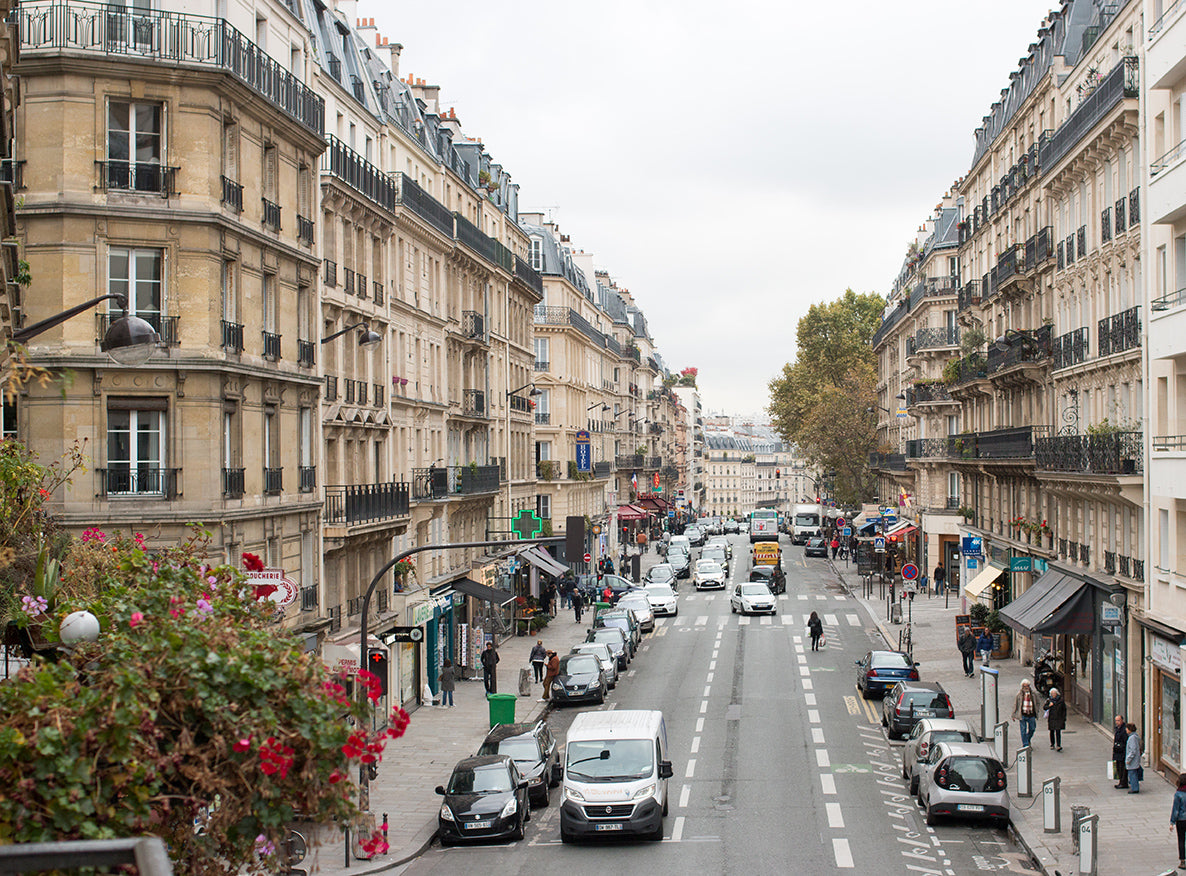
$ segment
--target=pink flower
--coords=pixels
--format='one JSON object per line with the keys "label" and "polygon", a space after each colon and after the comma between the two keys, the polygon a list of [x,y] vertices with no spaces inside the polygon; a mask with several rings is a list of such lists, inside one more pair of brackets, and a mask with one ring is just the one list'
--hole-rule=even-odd
{"label": "pink flower", "polygon": [[233,745],[233,750],[237,752],[244,752],[250,749],[251,745],[251,736],[237,740]]}
{"label": "pink flower", "polygon": [[129,620],[129,627],[134,629],[144,622],[144,617],[142,613],[137,611],[131,614]]}

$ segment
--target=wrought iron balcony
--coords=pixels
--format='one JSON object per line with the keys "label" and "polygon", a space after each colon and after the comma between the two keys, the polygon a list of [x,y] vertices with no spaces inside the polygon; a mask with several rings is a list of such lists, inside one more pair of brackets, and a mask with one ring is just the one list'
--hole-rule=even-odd
{"label": "wrought iron balcony", "polygon": [[1114,210],[1115,232],[1118,236],[1126,230],[1126,213],[1127,199],[1122,197],[1115,202]]}
{"label": "wrought iron balcony", "polygon": [[410,515],[410,484],[403,482],[385,482],[371,484],[326,486],[325,517],[326,524],[343,524],[350,525],[406,517]]}
{"label": "wrought iron balcony", "polygon": [[1085,257],[1087,252],[1086,231],[1086,224],[1079,227],[1076,233],[1077,253],[1077,258],[1081,259]]}
{"label": "wrought iron balcony", "polygon": [[100,188],[104,191],[129,191],[156,194],[166,197],[177,195],[175,184],[178,167],[167,167],[155,162],[136,162],[111,160],[95,162],[100,172]]}
{"label": "wrought iron balcony", "polygon": [[945,374],[950,373],[953,378],[948,384],[949,388],[955,388],[978,379],[983,379],[987,377],[987,368],[984,356],[978,353],[974,353],[967,357],[947,363],[945,367]]}
{"label": "wrought iron balcony", "polygon": [[222,188],[221,203],[225,205],[236,213],[242,213],[243,209],[243,186],[225,176],[221,176],[221,184]]}
{"label": "wrought iron balcony", "polygon": [[314,241],[314,224],[312,220],[299,215],[297,217],[297,234],[298,240],[311,245]]}
{"label": "wrought iron balcony", "polygon": [[529,264],[519,257],[515,255],[515,261],[514,276],[519,280],[537,293],[542,296],[543,292],[543,288],[542,277]]}
{"label": "wrought iron balcony", "polygon": [[976,444],[975,435],[969,434],[935,438],[913,439],[907,441],[905,455],[906,459],[931,459],[974,458],[976,454]]}
{"label": "wrought iron balcony", "polygon": [[263,357],[272,360],[277,360],[281,358],[281,335],[265,331],[262,332],[263,344]]}
{"label": "wrought iron balcony", "polygon": [[979,304],[981,300],[980,287],[980,281],[972,280],[965,284],[963,288],[959,291],[957,298],[957,305],[959,312]]}
{"label": "wrought iron balcony", "polygon": [[267,495],[273,495],[281,493],[283,488],[283,467],[265,467],[263,471],[264,477],[264,487],[263,492]]}
{"label": "wrought iron balcony", "polygon": [[355,272],[348,268],[343,268],[343,288],[345,293],[353,295],[355,291]]}
{"label": "wrought iron balcony", "polygon": [[23,180],[23,168],[25,164],[25,160],[16,160],[12,158],[0,159],[0,184],[6,184],[11,186],[15,192],[25,188]]}
{"label": "wrought iron balcony", "polygon": [[1101,235],[1101,243],[1105,243],[1111,241],[1112,237],[1112,214],[1111,207],[1106,207],[1101,213],[1100,225]]}
{"label": "wrought iron balcony", "polygon": [[148,497],[172,499],[178,495],[178,478],[180,469],[140,465],[132,466],[128,464],[110,464],[107,468],[96,469],[100,484],[100,493],[102,497]]}
{"label": "wrought iron balcony", "polygon": [[302,611],[314,611],[318,608],[319,600],[318,589],[315,585],[302,587],[300,593]]}
{"label": "wrought iron balcony", "polygon": [[[171,347],[180,346],[179,333],[179,316],[164,316],[158,313],[138,311],[131,314],[144,320],[150,324],[159,336],[161,345]],[[113,320],[121,318],[122,314],[110,313],[97,313],[96,317],[97,327],[97,341],[101,341],[105,336]]]}
{"label": "wrought iron balcony", "polygon": [[906,454],[902,453],[895,453],[887,454],[874,452],[869,454],[868,462],[870,468],[877,470],[888,471],[906,471]]}
{"label": "wrought iron balcony", "polygon": [[989,347],[986,366],[988,374],[992,375],[1010,368],[1018,364],[1043,362],[1051,357],[1052,349],[1052,327],[1047,325],[1040,328],[1016,333],[1007,337],[1007,342],[1004,347],[994,344]]}
{"label": "wrought iron balcony", "polygon": [[550,363],[546,360],[537,359],[534,360],[533,370],[538,371],[548,371],[550,367]]}
{"label": "wrought iron balcony", "polygon": [[384,285],[378,281],[374,281],[372,284],[372,299],[377,306],[382,306],[384,303]]}
{"label": "wrought iron balcony", "polygon": [[1046,426],[1028,426],[1000,429],[976,433],[976,444],[975,459],[1024,459],[1033,457],[1035,452],[1035,440],[1049,433],[1050,429]]}
{"label": "wrought iron balcony", "polygon": [[1063,435],[1039,438],[1036,443],[1035,456],[1037,468],[1041,470],[1097,474],[1130,475],[1143,473],[1143,431],[1077,435]]}
{"label": "wrought iron balcony", "polygon": [[361,614],[364,604],[364,598],[362,595],[348,598],[347,602],[346,611],[347,617],[353,617]]}
{"label": "wrought iron balcony", "polygon": [[918,404],[940,402],[953,402],[947,384],[940,382],[914,384],[906,389],[906,404],[908,408]]}
{"label": "wrought iron balcony", "polygon": [[310,367],[315,366],[315,351],[316,347],[313,341],[298,340],[298,365]]}
{"label": "wrought iron balcony", "polygon": [[645,466],[646,470],[654,470],[656,471],[662,468],[662,457],[656,456],[646,457]]}
{"label": "wrought iron balcony", "polygon": [[510,410],[526,413],[532,411],[531,402],[528,398],[516,395],[512,395],[508,398]]}
{"label": "wrought iron balcony", "polygon": [[615,465],[618,470],[641,470],[645,465],[645,455],[633,454],[635,455],[620,455],[615,457]]}
{"label": "wrought iron balcony", "polygon": [[1137,57],[1127,57],[1122,59],[1099,83],[1049,139],[1042,144],[1040,150],[1040,162],[1044,170],[1051,170],[1063,158],[1123,99],[1139,97],[1139,67]]}
{"label": "wrought iron balcony", "polygon": [[338,377],[331,375],[325,375],[325,386],[324,399],[331,402],[337,400],[338,396]]}
{"label": "wrought iron balcony", "polygon": [[595,478],[607,478],[612,474],[613,468],[613,463],[609,461],[598,461],[593,464],[593,473]]}
{"label": "wrought iron balcony", "polygon": [[1084,362],[1089,356],[1089,330],[1085,327],[1067,333],[1054,339],[1052,346],[1053,359],[1052,364],[1052,369],[1056,370],[1069,367]]}
{"label": "wrought iron balcony", "polygon": [[267,227],[274,231],[279,232],[281,229],[281,219],[282,211],[279,204],[266,198],[261,198],[262,206],[262,223]]}
{"label": "wrought iron balcony", "polygon": [[376,382],[375,384],[372,384],[372,404],[376,407],[383,407],[385,403],[385,386]]}
{"label": "wrought iron balcony", "polygon": [[396,195],[398,203],[408,208],[415,214],[452,240],[454,232],[454,218],[452,212],[428,193],[406,174],[400,173],[396,179],[398,186]]}
{"label": "wrought iron balcony", "polygon": [[366,275],[360,273],[355,276],[355,293],[358,298],[366,300],[368,293],[368,279]]}
{"label": "wrought iron balcony", "polygon": [[340,631],[342,627],[342,607],[339,605],[328,608],[329,624],[329,633],[336,633]]}
{"label": "wrought iron balcony", "polygon": [[1137,305],[1118,314],[1100,319],[1098,323],[1098,356],[1102,357],[1141,347],[1140,305]]}
{"label": "wrought iron balcony", "polygon": [[914,337],[908,340],[907,353],[909,355],[926,350],[953,347],[957,347],[959,343],[959,329],[955,327],[932,327],[918,329]]}
{"label": "wrought iron balcony", "polygon": [[997,265],[997,284],[1000,285],[1018,273],[1018,247],[1015,243],[1003,251],[998,258]]}
{"label": "wrought iron balcony", "polygon": [[468,339],[475,340],[481,343],[485,343],[487,339],[485,329],[484,319],[483,315],[474,311],[467,310],[462,312],[462,322],[461,320],[462,334]]}
{"label": "wrought iron balcony", "polygon": [[299,488],[299,492],[311,492],[315,490],[316,486],[316,466],[300,466],[298,470]]}
{"label": "wrought iron balcony", "polygon": [[498,465],[473,465],[438,467],[413,470],[412,498],[417,500],[442,499],[454,495],[468,495],[498,492],[500,471]]}
{"label": "wrought iron balcony", "polygon": [[241,468],[222,468],[222,478],[223,486],[222,493],[225,498],[239,498],[243,496],[245,491],[245,469]]}
{"label": "wrought iron balcony", "polygon": [[483,391],[474,389],[466,389],[464,392],[462,410],[464,415],[476,417],[486,417],[485,395]]}
{"label": "wrought iron balcony", "polygon": [[550,425],[550,412],[542,412],[536,411],[534,417],[536,425]]}
{"label": "wrought iron balcony", "polygon": [[1128,219],[1130,227],[1139,224],[1140,219],[1139,200],[1139,186],[1130,191],[1128,209],[1129,212]]}
{"label": "wrought iron balcony", "polygon": [[337,263],[328,259],[324,259],[324,272],[323,276],[325,285],[332,287],[337,286]]}

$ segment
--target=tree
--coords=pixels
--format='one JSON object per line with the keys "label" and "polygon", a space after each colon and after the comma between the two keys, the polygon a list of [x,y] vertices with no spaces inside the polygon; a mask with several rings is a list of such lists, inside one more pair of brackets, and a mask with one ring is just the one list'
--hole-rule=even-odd
{"label": "tree", "polygon": [[835,494],[841,502],[860,502],[873,496],[875,483],[867,467],[868,453],[876,448],[875,422],[866,409],[875,404],[876,363],[870,342],[881,321],[885,300],[876,294],[856,294],[849,288],[842,297],[832,302],[813,305],[798,324],[796,362],[785,365],[782,374],[770,381],[771,400],[768,409],[776,429],[785,442],[796,444],[815,467],[836,472]]}

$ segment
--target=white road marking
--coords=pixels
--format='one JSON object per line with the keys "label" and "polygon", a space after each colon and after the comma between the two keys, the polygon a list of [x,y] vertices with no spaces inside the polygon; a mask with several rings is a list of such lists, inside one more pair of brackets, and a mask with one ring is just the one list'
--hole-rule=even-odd
{"label": "white road marking", "polygon": [[810,673],[810,667],[806,666],[799,666],[799,671],[801,676],[808,676]]}
{"label": "white road marking", "polygon": [[751,617],[742,615],[738,619],[739,625],[747,625],[751,623]]}
{"label": "white road marking", "polygon": [[632,669],[631,669],[626,672],[628,678],[633,678],[635,675],[636,670]]}
{"label": "white road marking", "polygon": [[700,744],[700,737],[696,736],[692,741],[690,753],[694,754],[698,753],[699,748]]}
{"label": "white road marking", "polygon": [[785,613],[781,615],[781,621],[784,626],[793,624],[795,622],[795,618],[791,615]]}
{"label": "white road marking", "polygon": [[848,613],[850,614],[846,614],[846,619],[849,624],[853,626],[860,626],[861,622],[859,616],[856,614]]}
{"label": "white road marking", "polygon": [[709,669],[711,670],[715,670],[717,660],[711,660],[709,665]]}
{"label": "white road marking", "polygon": [[675,625],[681,627],[686,626],[688,622],[688,616],[677,616],[675,619]]}
{"label": "white road marking", "polygon": [[836,788],[833,774],[828,773],[820,775],[822,793],[826,795],[836,795]]}
{"label": "white road marking", "polygon": [[802,641],[802,637],[795,634],[792,638],[792,642],[797,645],[800,645]]}
{"label": "white road marking", "polygon": [[809,678],[804,678],[800,680],[805,691],[806,690],[813,690],[813,681]]}
{"label": "white road marking", "polygon": [[836,864],[837,868],[854,868],[855,866],[849,844],[848,839],[838,838],[833,838],[833,849],[836,860]]}
{"label": "white road marking", "polygon": [[809,599],[808,595],[804,594],[799,594],[797,598],[800,600],[805,601]]}
{"label": "white road marking", "polygon": [[823,594],[816,594],[815,597],[816,600],[825,600],[829,597]]}
{"label": "white road marking", "polygon": [[674,823],[671,838],[672,843],[681,841],[685,820],[684,816],[676,816]]}
{"label": "white road marking", "polygon": [[703,698],[709,698],[711,691],[711,686],[709,685],[704,688]]}
{"label": "white road marking", "polygon": [[808,661],[805,653],[799,653],[795,655],[799,664],[804,664]]}
{"label": "white road marking", "polygon": [[695,621],[696,626],[702,626],[707,624],[708,618],[707,616],[698,616]]}
{"label": "white road marking", "polygon": [[685,808],[687,807],[690,796],[691,789],[689,785],[683,785],[682,787],[678,805],[679,808]]}
{"label": "white road marking", "polygon": [[712,657],[714,658],[714,662],[715,662],[715,658],[717,658],[719,651],[715,648],[712,653]]}
{"label": "white road marking", "polygon": [[840,805],[836,803],[825,803],[829,827],[841,829],[845,827]]}
{"label": "white road marking", "polygon": [[817,749],[816,751],[817,767],[826,768],[830,766],[830,760],[829,755],[826,749]]}
{"label": "white road marking", "polygon": [[770,616],[764,616],[760,618],[760,625],[771,625],[773,622],[773,618]]}
{"label": "white road marking", "polygon": [[696,759],[693,758],[688,761],[685,772],[685,778],[692,778],[694,775],[695,767],[696,763]]}
{"label": "white road marking", "polygon": [[708,705],[707,701],[702,701],[700,705],[700,714],[706,714]]}
{"label": "white road marking", "polygon": [[713,681],[715,673],[711,671],[707,673],[706,679],[706,683],[710,683]]}
{"label": "white road marking", "polygon": [[822,728],[812,728],[812,740],[814,744],[824,744],[825,740],[824,732]]}
{"label": "white road marking", "polygon": [[704,718],[698,718],[696,725],[696,732],[700,734],[703,730],[704,724]]}
{"label": "white road marking", "polygon": [[805,694],[805,701],[806,705],[811,706],[816,705],[816,698],[813,693]]}
{"label": "white road marking", "polygon": [[820,714],[819,710],[815,709],[808,709],[808,715],[809,723],[816,724],[820,724]]}
{"label": "white road marking", "polygon": [[830,626],[837,626],[839,622],[835,614],[825,614],[824,619],[826,624]]}

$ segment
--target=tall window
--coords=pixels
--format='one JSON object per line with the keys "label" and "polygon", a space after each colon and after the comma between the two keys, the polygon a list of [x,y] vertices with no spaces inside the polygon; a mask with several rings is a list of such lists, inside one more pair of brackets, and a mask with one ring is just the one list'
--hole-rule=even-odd
{"label": "tall window", "polygon": [[158,192],[162,190],[161,166],[163,162],[163,109],[161,104],[155,103],[112,101],[108,105],[108,166],[106,184],[111,188]]}
{"label": "tall window", "polygon": [[539,494],[537,497],[537,505],[536,514],[542,519],[551,519],[551,495]]}
{"label": "tall window", "polygon": [[[162,332],[161,318],[165,311],[165,300],[163,280],[163,251],[158,249],[140,249],[113,247],[109,250],[109,268],[108,293],[124,295],[128,303],[128,312],[148,321],[158,333]],[[109,305],[111,311],[118,311],[118,306],[113,301]]]}
{"label": "tall window", "polygon": [[166,487],[164,473],[165,399],[108,399],[106,493],[111,494],[162,494]]}
{"label": "tall window", "polygon": [[222,320],[232,323],[238,323],[238,317],[239,311],[236,291],[235,262],[225,259],[222,264],[221,277]]}
{"label": "tall window", "polygon": [[277,317],[275,295],[276,276],[265,272],[262,276],[262,308],[263,330],[273,334],[277,333]]}
{"label": "tall window", "polygon": [[238,422],[238,407],[231,401],[224,407],[223,418],[223,467],[227,469],[236,469],[241,468],[240,459],[241,459]]}
{"label": "tall window", "polygon": [[537,271],[541,271],[543,266],[542,249],[542,240],[533,236],[530,240],[530,248],[529,252],[530,264],[533,269]]}
{"label": "tall window", "polygon": [[299,453],[299,466],[307,468],[314,466],[313,455],[313,433],[312,410],[307,407],[301,407],[299,413],[299,438],[300,442]]}
{"label": "tall window", "polygon": [[18,431],[17,408],[15,401],[10,401],[5,399],[0,407],[0,440],[16,440],[18,436]]}
{"label": "tall window", "polygon": [[549,355],[550,339],[546,338],[534,338],[535,358],[537,367],[541,366],[545,366],[550,362]]}
{"label": "tall window", "polygon": [[277,186],[278,182],[278,150],[275,144],[268,143],[264,146],[262,159],[263,163],[262,174],[262,196],[273,203],[278,202]]}
{"label": "tall window", "polygon": [[222,134],[223,138],[223,175],[230,180],[239,182],[239,126],[236,121],[228,119],[223,122]]}
{"label": "tall window", "polygon": [[265,467],[275,469],[280,467],[280,450],[277,431],[278,423],[277,411],[274,406],[268,406],[265,411],[264,420],[263,448]]}

